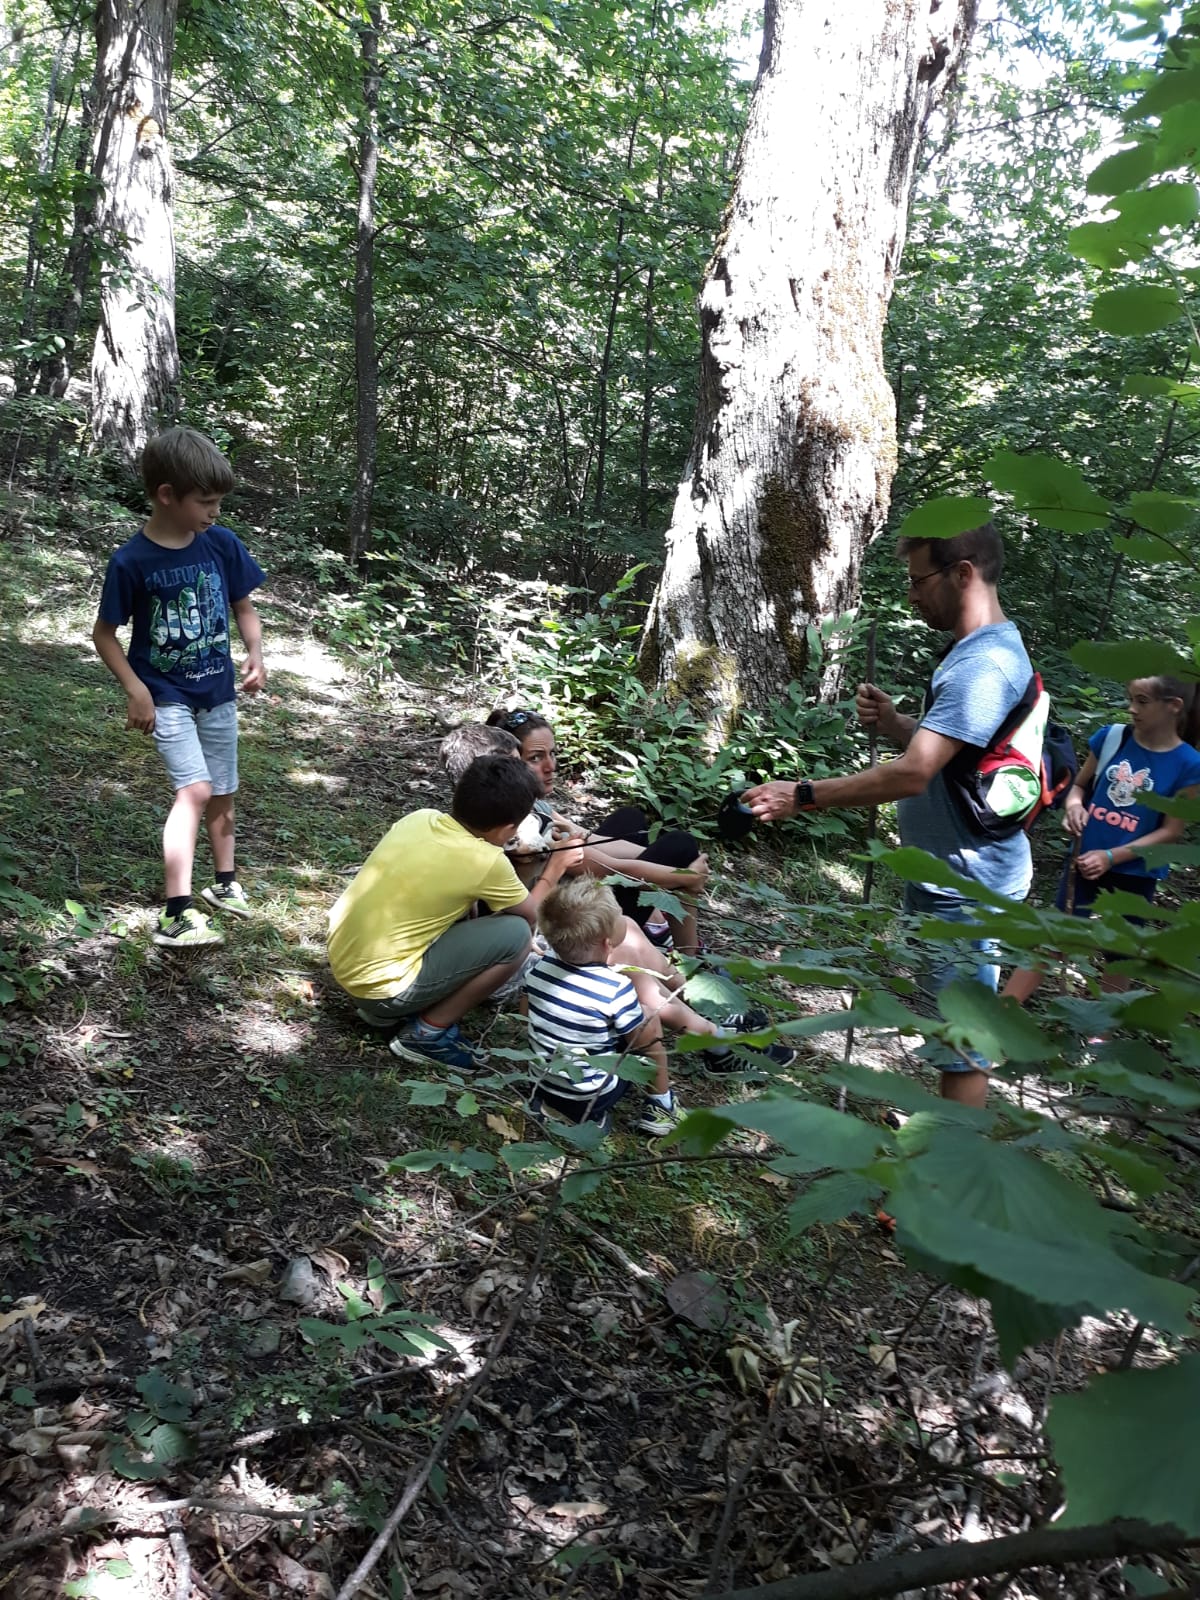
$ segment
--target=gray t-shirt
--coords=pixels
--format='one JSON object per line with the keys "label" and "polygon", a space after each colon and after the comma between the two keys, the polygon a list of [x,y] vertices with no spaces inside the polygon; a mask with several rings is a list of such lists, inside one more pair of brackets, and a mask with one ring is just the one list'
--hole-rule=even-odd
{"label": "gray t-shirt", "polygon": [[[985,747],[1004,719],[1021,698],[1033,669],[1014,622],[984,625],[956,643],[933,673],[930,699],[919,726],[972,746]],[[972,832],[947,789],[944,774],[939,771],[923,794],[898,801],[898,819],[902,844],[921,848],[947,862],[954,870],[998,892],[1021,900],[1027,894],[1032,875],[1029,839],[1023,831],[997,842]]]}

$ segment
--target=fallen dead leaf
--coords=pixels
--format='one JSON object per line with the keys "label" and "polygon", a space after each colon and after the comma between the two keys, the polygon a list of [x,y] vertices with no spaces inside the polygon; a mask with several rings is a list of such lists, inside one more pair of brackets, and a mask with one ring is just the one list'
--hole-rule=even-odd
{"label": "fallen dead leaf", "polygon": [[869,1344],[868,1353],[870,1359],[882,1375],[887,1376],[895,1375],[897,1370],[896,1360],[892,1347],[886,1344]]}
{"label": "fallen dead leaf", "polygon": [[730,1305],[727,1294],[710,1274],[694,1271],[677,1274],[666,1287],[665,1293],[668,1304],[673,1312],[695,1326],[705,1330],[721,1328],[729,1321]]}
{"label": "fallen dead leaf", "polygon": [[504,1116],[498,1114],[488,1113],[485,1118],[486,1124],[490,1130],[499,1135],[504,1143],[520,1142],[520,1136]]}
{"label": "fallen dead leaf", "polygon": [[23,1320],[35,1321],[46,1308],[45,1301],[38,1300],[30,1303],[19,1305],[12,1311],[0,1314],[0,1333],[8,1328]]}
{"label": "fallen dead leaf", "polygon": [[603,1502],[586,1500],[558,1502],[547,1508],[546,1514],[576,1522],[605,1515],[609,1507]]}
{"label": "fallen dead leaf", "polygon": [[262,1258],[255,1261],[229,1269],[219,1275],[220,1281],[239,1282],[260,1286],[270,1280],[273,1274],[273,1267],[270,1258]]}

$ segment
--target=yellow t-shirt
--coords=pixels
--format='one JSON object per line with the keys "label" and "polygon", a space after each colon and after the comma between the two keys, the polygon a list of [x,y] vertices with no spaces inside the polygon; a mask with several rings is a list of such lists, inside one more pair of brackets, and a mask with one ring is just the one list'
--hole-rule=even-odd
{"label": "yellow t-shirt", "polygon": [[493,911],[502,911],[523,902],[527,893],[501,849],[474,835],[448,815],[427,808],[401,818],[384,836],[332,909],[329,919],[328,957],[335,979],[344,990],[357,998],[380,999],[399,994],[411,984],[430,945],[464,915],[474,901],[483,899]]}

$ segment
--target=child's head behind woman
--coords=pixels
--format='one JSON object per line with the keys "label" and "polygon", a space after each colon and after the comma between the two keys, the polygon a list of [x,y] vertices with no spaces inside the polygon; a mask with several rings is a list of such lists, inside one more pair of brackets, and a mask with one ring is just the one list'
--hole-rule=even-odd
{"label": "child's head behind woman", "polygon": [[527,709],[506,710],[501,708],[492,712],[487,719],[487,726],[502,729],[516,738],[520,745],[522,758],[541,780],[544,796],[552,792],[557,765],[557,756],[553,728],[546,718],[534,711]]}
{"label": "child's head behind woman", "polygon": [[605,942],[615,945],[620,943],[626,932],[623,914],[610,888],[595,878],[582,876],[562,880],[540,907],[537,926],[557,956],[571,965],[603,964],[607,956]]}

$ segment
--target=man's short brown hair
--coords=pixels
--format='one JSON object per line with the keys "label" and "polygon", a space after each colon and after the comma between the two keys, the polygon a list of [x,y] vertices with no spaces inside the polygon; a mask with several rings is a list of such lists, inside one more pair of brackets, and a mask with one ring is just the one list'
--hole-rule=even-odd
{"label": "man's short brown hair", "polygon": [[141,464],[142,477],[148,495],[153,501],[160,486],[168,484],[178,498],[197,492],[208,495],[223,495],[232,489],[236,480],[229,463],[211,440],[193,428],[175,427],[161,432],[149,440],[142,453]]}
{"label": "man's short brown hair", "polygon": [[565,878],[547,897],[538,912],[538,927],[558,957],[571,964],[584,964],[590,959],[596,946],[606,938],[617,944],[624,935],[624,916],[610,887],[591,876]]}
{"label": "man's short brown hair", "polygon": [[1003,572],[1004,560],[1003,540],[992,521],[949,538],[901,537],[896,542],[896,555],[902,559],[922,549],[927,550],[931,564],[938,569],[948,568],[963,560],[971,561],[984,582],[994,587],[999,583]]}

